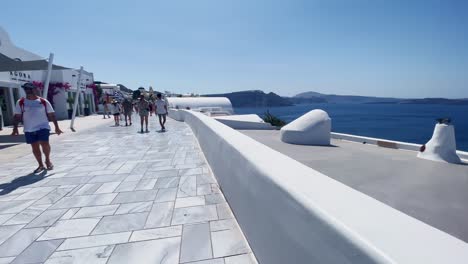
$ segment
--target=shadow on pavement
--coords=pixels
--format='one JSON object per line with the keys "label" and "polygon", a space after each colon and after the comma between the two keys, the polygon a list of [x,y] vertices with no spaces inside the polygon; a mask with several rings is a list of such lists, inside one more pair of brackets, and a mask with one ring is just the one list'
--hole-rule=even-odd
{"label": "shadow on pavement", "polygon": [[24,135],[20,134],[22,135],[15,136],[7,135],[0,135],[0,143],[25,143],[25,139]]}
{"label": "shadow on pavement", "polygon": [[[43,170],[42,172],[37,174],[31,173],[27,175],[21,176],[8,183],[6,183],[0,184],[0,196],[8,194],[17,189],[20,187],[30,185],[35,183],[46,178],[47,171]],[[51,176],[54,174],[51,174],[47,176]]]}

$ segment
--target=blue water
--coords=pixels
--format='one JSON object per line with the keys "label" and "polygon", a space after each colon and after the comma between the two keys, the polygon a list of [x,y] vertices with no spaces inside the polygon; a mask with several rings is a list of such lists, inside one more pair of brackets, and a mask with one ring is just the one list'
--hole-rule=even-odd
{"label": "blue water", "polygon": [[431,138],[435,123],[435,119],[441,117],[451,117],[454,124],[458,150],[468,151],[468,105],[423,105],[389,104],[318,104],[299,105],[287,107],[251,108],[235,108],[236,114],[257,114],[261,116],[268,110],[274,115],[288,122],[313,109],[322,109],[326,111],[332,119],[332,131],[336,132],[381,138],[414,143],[424,144]]}

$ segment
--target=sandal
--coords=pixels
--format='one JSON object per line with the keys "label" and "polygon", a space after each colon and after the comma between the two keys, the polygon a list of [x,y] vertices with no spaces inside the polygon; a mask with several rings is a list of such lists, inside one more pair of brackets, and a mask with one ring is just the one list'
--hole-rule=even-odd
{"label": "sandal", "polygon": [[46,163],[47,167],[47,170],[53,170],[54,166],[51,162],[47,162],[49,163]]}
{"label": "sandal", "polygon": [[42,166],[40,166],[36,169],[35,169],[33,173],[35,174],[38,173],[42,172],[42,171],[46,169]]}

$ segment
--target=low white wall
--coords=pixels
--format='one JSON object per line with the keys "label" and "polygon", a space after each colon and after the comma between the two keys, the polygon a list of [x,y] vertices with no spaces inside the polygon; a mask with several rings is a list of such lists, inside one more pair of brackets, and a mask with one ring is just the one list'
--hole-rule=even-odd
{"label": "low white wall", "polygon": [[216,120],[234,129],[247,130],[272,130],[276,128],[270,124],[263,121],[259,116],[254,114],[248,115],[236,115],[222,116],[214,117]]}
{"label": "low white wall", "polygon": [[468,244],[388,206],[324,175],[230,128],[203,114],[191,111],[170,111],[170,116],[187,123],[192,129],[243,231],[260,263],[276,264],[293,263],[448,263],[465,263],[468,258]]}

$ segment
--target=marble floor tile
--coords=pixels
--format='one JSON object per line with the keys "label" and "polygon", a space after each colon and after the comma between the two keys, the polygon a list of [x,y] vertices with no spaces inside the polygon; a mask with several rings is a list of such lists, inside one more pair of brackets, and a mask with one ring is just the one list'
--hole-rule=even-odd
{"label": "marble floor tile", "polygon": [[25,226],[23,225],[12,225],[10,226],[0,226],[0,245],[2,244],[22,228]]}
{"label": "marble floor tile", "polygon": [[172,170],[168,170],[158,171],[152,173],[155,177],[155,178],[172,177],[177,177],[178,175],[178,170],[174,170],[176,169]]}
{"label": "marble floor tile", "polygon": [[72,218],[81,208],[72,208],[67,210],[65,209],[60,209],[62,210],[66,210],[66,212],[58,219],[63,220],[67,220]]}
{"label": "marble floor tile", "polygon": [[214,220],[218,220],[218,218],[215,205],[206,205],[204,206],[200,206],[180,208],[174,209],[174,213],[172,221],[172,225],[187,224],[205,222]]}
{"label": "marble floor tile", "polygon": [[79,196],[65,197],[60,200],[56,203],[49,208],[51,209],[57,209],[77,207],[93,206],[102,205],[107,205],[111,203],[117,195],[115,192],[110,194],[103,194],[91,195]]}
{"label": "marble floor tile", "polygon": [[204,224],[184,225],[183,229],[182,238],[180,260],[181,263],[209,259],[213,257],[210,234],[210,228],[208,223],[202,223]]}
{"label": "marble floor tile", "polygon": [[94,247],[110,245],[124,243],[128,242],[131,234],[131,232],[122,232],[120,233],[115,233],[100,235],[84,236],[86,237],[69,238],[64,241],[57,250],[59,251],[66,250],[82,248]]}
{"label": "marble floor tile", "polygon": [[116,182],[111,182],[103,183],[95,192],[95,194],[101,194],[110,193],[114,192],[117,187],[122,183],[118,181]]}
{"label": "marble floor tile", "polygon": [[111,245],[112,246],[105,246],[88,248],[71,250],[63,251],[57,251],[51,255],[45,264],[66,264],[71,263],[102,264],[106,264],[107,261],[115,246]]}
{"label": "marble floor tile", "polygon": [[203,172],[201,168],[190,168],[188,169],[180,169],[179,172],[179,176],[190,176],[199,175],[203,173]]}
{"label": "marble floor tile", "polygon": [[17,200],[28,200],[39,199],[45,196],[52,191],[56,189],[56,187],[36,187],[38,188],[33,188],[21,195],[14,199]]}
{"label": "marble floor tile", "polygon": [[55,203],[62,198],[67,194],[75,188],[73,187],[69,187],[65,188],[58,188],[52,191],[42,198],[35,203],[36,204],[51,204]]}
{"label": "marble floor tile", "polygon": [[25,200],[27,201],[19,200],[16,200],[12,201],[1,201],[0,204],[0,214],[7,214],[14,213],[18,213],[25,209],[31,205],[36,201],[34,200]]}
{"label": "marble floor tile", "polygon": [[6,222],[10,219],[16,215],[17,214],[4,214],[0,215],[0,225],[1,225]]}
{"label": "marble floor tile", "polygon": [[132,173],[130,174],[123,180],[124,182],[139,181],[142,179],[143,179],[144,173]]}
{"label": "marble floor tile", "polygon": [[233,229],[238,228],[236,223],[235,219],[223,219],[225,220],[211,221],[210,224],[210,229],[212,232],[225,230],[229,230]]}
{"label": "marble floor tile", "polygon": [[218,183],[217,182],[212,175],[206,174],[200,174],[202,175],[197,175],[197,185],[207,184],[216,183]]}
{"label": "marble floor tile", "polygon": [[225,264],[258,264],[258,263],[253,255],[254,254],[243,254],[241,255],[227,257],[223,260],[225,260]]}
{"label": "marble floor tile", "polygon": [[82,195],[86,195],[95,194],[93,193],[103,185],[100,183],[87,183],[89,184],[85,184],[80,188],[73,193],[73,196]]}
{"label": "marble floor tile", "polygon": [[205,205],[205,197],[203,196],[192,196],[194,197],[177,198],[175,202],[175,208],[189,207],[194,206],[198,206]]}
{"label": "marble floor tile", "polygon": [[11,264],[25,264],[42,263],[46,261],[48,257],[52,254],[63,241],[63,239],[56,240],[50,240],[46,241],[34,242],[19,255],[15,259]]}
{"label": "marble floor tile", "polygon": [[199,261],[187,263],[188,264],[225,264],[224,259],[222,258],[219,258],[215,259],[211,259]]}
{"label": "marble floor tile", "polygon": [[6,257],[4,258],[0,258],[0,264],[9,264],[13,262],[15,258],[16,257]]}
{"label": "marble floor tile", "polygon": [[118,204],[113,204],[115,205],[107,205],[99,206],[85,207],[81,208],[72,218],[80,218],[95,217],[113,215],[119,206]]}
{"label": "marble floor tile", "polygon": [[125,181],[123,182],[116,188],[114,192],[129,192],[133,191],[136,187],[139,181],[138,180],[136,181]]}
{"label": "marble floor tile", "polygon": [[81,219],[59,220],[43,234],[39,237],[38,241],[43,240],[48,240],[73,237],[81,236],[85,236],[89,235],[96,226],[100,220],[100,218],[83,218]]}
{"label": "marble floor tile", "polygon": [[180,178],[179,188],[178,192],[177,197],[184,197],[197,196],[196,176],[184,176]]}
{"label": "marble floor tile", "polygon": [[171,226],[167,227],[157,228],[151,229],[137,230],[133,232],[130,238],[130,242],[159,239],[164,238],[180,236],[182,235],[182,226]]}
{"label": "marble floor tile", "polygon": [[144,179],[140,180],[135,189],[136,190],[149,190],[153,189],[157,181],[157,179]]}
{"label": "marble floor tile", "polygon": [[197,195],[208,195],[213,193],[213,192],[211,184],[205,184],[201,185],[198,185],[197,188]]}
{"label": "marble floor tile", "polygon": [[99,223],[94,230],[92,234],[95,235],[100,234],[120,232],[131,231],[140,229],[144,228],[146,220],[148,216],[148,213],[133,213],[135,214],[130,214],[110,216],[105,216]]}
{"label": "marble floor tile", "polygon": [[171,224],[172,214],[173,214],[174,202],[165,202],[163,203],[154,203],[152,208],[149,214],[145,225],[145,229],[148,228],[154,228],[168,226]]}
{"label": "marble floor tile", "polygon": [[102,183],[111,182],[122,181],[129,175],[127,174],[112,174],[108,175],[101,175],[92,177],[88,182],[89,183]]}
{"label": "marble floor tile", "polygon": [[229,230],[219,231],[210,233],[212,237],[213,253],[215,258],[219,257],[223,257],[236,255],[241,254],[250,253],[250,249],[243,236],[241,232],[237,229],[231,229]]}
{"label": "marble floor tile", "polygon": [[30,222],[43,212],[51,205],[48,204],[44,204],[46,205],[32,205],[26,209],[21,212],[17,214],[5,223],[5,225],[27,224]]}
{"label": "marble floor tile", "polygon": [[27,228],[40,227],[45,227],[53,225],[67,210],[68,209],[58,209],[54,210],[47,210],[45,211],[26,226]]}
{"label": "marble floor tile", "polygon": [[30,229],[24,229],[20,230],[3,243],[0,246],[0,257],[9,257],[18,255],[39,237],[47,228],[32,228]]}
{"label": "marble floor tile", "polygon": [[177,193],[177,188],[167,188],[165,189],[158,189],[157,195],[155,199],[155,202],[166,202],[175,201]]}
{"label": "marble floor tile", "polygon": [[148,201],[153,201],[156,197],[157,191],[155,190],[147,190],[145,191],[139,191],[125,192],[119,193],[112,203],[114,204],[123,203],[139,202]]}
{"label": "marble floor tile", "polygon": [[160,263],[169,264],[179,264],[179,259],[180,237],[170,238],[137,242],[125,244],[117,245],[110,258],[108,264],[125,264],[129,263],[148,264]]}
{"label": "marble floor tile", "polygon": [[234,216],[228,204],[226,203],[222,203],[220,204],[216,204],[218,216],[220,220],[223,219],[230,219],[234,218]]}
{"label": "marble floor tile", "polygon": [[161,178],[157,178],[157,182],[156,183],[155,188],[173,188],[178,187],[180,178],[178,177],[163,177]]}
{"label": "marble floor tile", "polygon": [[41,186],[54,186],[63,185],[80,184],[84,184],[88,182],[92,177],[90,176],[86,176],[82,177],[66,177],[62,178],[52,179],[46,183]]}
{"label": "marble floor tile", "polygon": [[219,204],[226,203],[224,196],[221,194],[208,194],[210,195],[205,195],[205,198],[206,204]]}
{"label": "marble floor tile", "polygon": [[121,204],[115,213],[115,215],[124,214],[137,213],[144,212],[148,212],[151,210],[153,203],[152,201],[148,201],[146,202],[141,202],[129,203]]}

